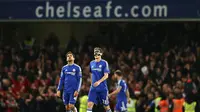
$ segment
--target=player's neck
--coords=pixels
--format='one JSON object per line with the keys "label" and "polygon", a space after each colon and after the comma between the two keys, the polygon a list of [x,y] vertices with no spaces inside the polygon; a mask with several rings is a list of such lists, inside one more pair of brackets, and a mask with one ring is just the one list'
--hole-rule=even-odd
{"label": "player's neck", "polygon": [[118,77],[117,79],[118,81],[122,80],[122,77]]}
{"label": "player's neck", "polygon": [[73,65],[75,63],[73,62],[68,62],[68,65]]}
{"label": "player's neck", "polygon": [[99,59],[95,59],[96,62],[100,62],[101,58],[97,58]]}

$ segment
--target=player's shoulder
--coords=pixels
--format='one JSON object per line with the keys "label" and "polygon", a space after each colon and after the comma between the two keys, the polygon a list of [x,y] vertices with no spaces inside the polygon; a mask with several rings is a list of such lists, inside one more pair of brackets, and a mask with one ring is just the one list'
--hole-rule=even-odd
{"label": "player's shoulder", "polygon": [[126,83],[126,81],[122,79],[123,80],[120,80],[119,84],[121,85],[125,85]]}
{"label": "player's shoulder", "polygon": [[107,63],[107,61],[103,59],[101,59],[102,62]]}
{"label": "player's shoulder", "polygon": [[66,69],[68,66],[68,64],[67,64],[63,66],[62,69]]}
{"label": "player's shoulder", "polygon": [[106,60],[102,59],[101,62],[107,65],[108,63]]}
{"label": "player's shoulder", "polygon": [[75,67],[81,67],[77,64],[74,64]]}
{"label": "player's shoulder", "polygon": [[91,60],[93,61],[90,61],[90,64],[95,63],[95,60]]}
{"label": "player's shoulder", "polygon": [[81,69],[81,68],[78,64],[74,64],[75,67],[79,69]]}
{"label": "player's shoulder", "polygon": [[122,81],[123,80],[118,80],[117,84],[118,82],[118,85],[121,85]]}

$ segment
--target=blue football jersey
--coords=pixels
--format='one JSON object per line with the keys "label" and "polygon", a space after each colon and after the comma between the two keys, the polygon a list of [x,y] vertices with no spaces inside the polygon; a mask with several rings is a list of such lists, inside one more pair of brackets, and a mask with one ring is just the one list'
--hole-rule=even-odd
{"label": "blue football jersey", "polygon": [[60,80],[60,81],[57,89],[60,90],[63,88],[64,85],[64,92],[71,93],[73,93],[75,91],[80,91],[82,80],[82,74],[80,66],[76,65],[78,64],[74,64],[70,65],[68,64],[64,66],[63,67],[61,71]]}
{"label": "blue football jersey", "polygon": [[94,61],[94,60],[90,62],[90,71],[92,75],[92,85],[91,89],[94,89],[98,91],[107,90],[108,90],[107,86],[107,82],[106,80],[101,83],[100,84],[99,86],[95,87],[94,88],[93,84],[101,79],[104,75],[104,73],[110,73],[109,66],[107,62],[108,61],[106,61],[102,59],[103,60],[101,60],[98,62]]}
{"label": "blue football jersey", "polygon": [[117,86],[117,87],[121,87],[121,89],[119,93],[117,95],[117,101],[127,101],[126,90],[127,92],[127,85],[125,81],[123,80],[119,80]]}

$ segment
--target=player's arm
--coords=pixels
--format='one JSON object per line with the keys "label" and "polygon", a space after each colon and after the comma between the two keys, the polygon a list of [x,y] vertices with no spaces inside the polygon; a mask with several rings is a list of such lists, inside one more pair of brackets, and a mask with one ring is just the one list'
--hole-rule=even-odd
{"label": "player's arm", "polygon": [[105,65],[103,70],[104,74],[104,75],[98,82],[100,83],[104,81],[108,78],[108,74],[110,73],[109,66],[107,62],[105,62]]}
{"label": "player's arm", "polygon": [[130,104],[130,94],[128,89],[127,87],[126,93],[127,99]]}
{"label": "player's arm", "polygon": [[89,75],[90,73],[90,82],[92,86],[92,73],[90,71]]}
{"label": "player's arm", "polygon": [[[77,75],[75,76],[77,76],[77,80],[78,84],[77,85],[76,92],[80,93],[79,92],[82,84],[82,71],[80,67],[78,67]],[[77,96],[76,94],[75,96]]]}
{"label": "player's arm", "polygon": [[57,90],[57,96],[60,97],[60,92],[63,87],[64,83],[65,75],[63,73],[63,69],[62,69],[60,74],[60,78]]}
{"label": "player's arm", "polygon": [[97,86],[108,78],[108,73],[104,73],[104,75],[101,79],[94,83],[94,87],[98,87]]}
{"label": "player's arm", "polygon": [[115,90],[111,93],[109,94],[109,98],[110,97],[117,94],[121,91],[122,87],[120,86],[118,86],[116,90]]}
{"label": "player's arm", "polygon": [[89,68],[90,81],[90,82],[92,86],[92,73],[91,66],[91,62]]}
{"label": "player's arm", "polygon": [[108,78],[108,73],[104,73],[104,75],[98,82],[100,83],[104,81]]}

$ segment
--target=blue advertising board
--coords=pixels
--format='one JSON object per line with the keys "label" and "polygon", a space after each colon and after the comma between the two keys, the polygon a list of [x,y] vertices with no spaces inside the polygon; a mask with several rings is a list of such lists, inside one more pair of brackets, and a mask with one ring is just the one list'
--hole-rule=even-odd
{"label": "blue advertising board", "polygon": [[184,19],[187,20],[191,20],[193,19],[198,20],[200,17],[200,2],[193,0],[135,0],[70,0],[72,1],[64,0],[8,0],[0,0],[0,21],[7,20],[62,20],[66,21],[66,20],[70,21],[86,20],[125,20],[169,20],[171,19],[178,20]]}

